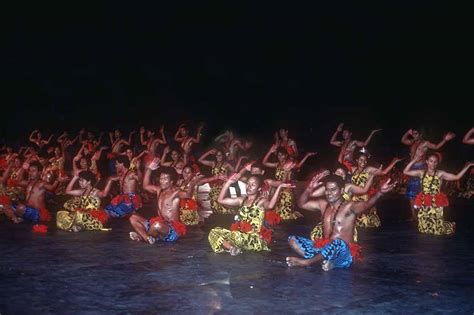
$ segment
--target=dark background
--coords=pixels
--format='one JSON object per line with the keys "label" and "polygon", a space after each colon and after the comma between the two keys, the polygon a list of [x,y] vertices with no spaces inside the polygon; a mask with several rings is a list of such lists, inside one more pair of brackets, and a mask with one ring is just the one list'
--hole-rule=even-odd
{"label": "dark background", "polygon": [[295,4],[188,3],[147,6],[140,5],[98,4],[88,7],[82,4],[48,5],[44,3],[6,8],[3,19],[1,97],[2,106],[6,106],[1,115],[0,134],[9,142],[26,137],[32,129],[39,128],[46,134],[64,129],[74,133],[82,126],[98,131],[120,128],[126,132],[143,124],[158,129],[160,124],[165,123],[167,136],[172,137],[179,123],[187,120],[206,123],[204,147],[220,131],[228,127],[266,147],[272,140],[273,131],[281,126],[287,127],[303,151],[330,152],[333,159],[338,151],[329,147],[328,141],[338,122],[344,121],[357,139],[364,139],[373,128],[383,128],[368,148],[385,160],[396,154],[407,156],[407,148],[400,144],[400,138],[407,129],[424,126],[429,140],[439,142],[445,131],[453,130],[458,136],[442,150],[456,168],[472,157],[472,148],[461,144],[462,137],[473,124],[472,69],[472,26],[469,10],[461,6],[427,1],[399,1],[390,4],[370,1],[362,4],[340,3],[335,4],[319,3],[306,6]]}

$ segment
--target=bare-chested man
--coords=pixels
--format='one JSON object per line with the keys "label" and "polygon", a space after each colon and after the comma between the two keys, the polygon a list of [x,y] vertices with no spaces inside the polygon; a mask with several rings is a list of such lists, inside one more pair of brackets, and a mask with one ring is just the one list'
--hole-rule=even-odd
{"label": "bare-chested man", "polygon": [[130,169],[130,162],[127,156],[120,155],[115,158],[116,171],[119,177],[121,194],[116,196],[111,201],[111,203],[104,208],[109,217],[116,218],[122,218],[130,215],[142,207],[142,202],[140,197],[136,192],[139,179],[137,173]]}
{"label": "bare-chested man", "polygon": [[[437,144],[428,141],[423,138],[423,133],[419,130],[409,129],[403,136],[401,140],[403,144],[410,146],[410,161],[417,157],[417,158],[410,170],[420,170],[425,168],[425,156],[428,149],[434,150],[438,150],[447,142],[454,138],[455,134],[451,132],[445,134],[442,141]],[[407,184],[406,195],[410,202],[412,215],[411,220],[417,220],[417,211],[414,206],[416,196],[421,190],[421,182],[419,177],[411,177]]]}
{"label": "bare-chested man", "polygon": [[148,167],[144,177],[143,188],[149,192],[157,194],[157,214],[159,215],[148,220],[138,215],[131,215],[130,222],[136,232],[130,232],[130,238],[135,241],[143,241],[152,244],[157,240],[172,242],[176,241],[186,234],[186,227],[179,220],[179,204],[180,200],[179,195],[180,190],[175,185],[177,178],[176,172],[173,168],[167,167],[160,168],[161,172],[159,178],[159,187],[150,183],[151,171],[158,169],[159,159],[155,159]]}
{"label": "bare-chested man", "polygon": [[49,222],[51,219],[51,214],[46,208],[45,198],[47,190],[51,191],[57,188],[60,181],[66,180],[68,178],[57,178],[53,184],[49,184],[41,179],[41,175],[43,168],[41,164],[37,161],[33,161],[29,165],[25,164],[24,167],[28,169],[29,180],[20,180],[18,185],[26,187],[26,203],[24,204],[20,203],[4,207],[4,213],[15,223],[19,223],[26,220],[36,223],[41,222]]}
{"label": "bare-chested man", "polygon": [[[372,130],[368,137],[365,141],[351,140],[352,133],[348,130],[343,130],[344,123],[340,123],[337,128],[330,141],[330,144],[341,148],[338,157],[338,162],[346,166],[350,172],[352,168],[353,164],[353,158],[354,150],[358,147],[366,147],[375,133],[382,129],[378,129]],[[343,141],[337,141],[336,139],[339,132],[342,132]]]}
{"label": "bare-chested man", "polygon": [[322,261],[322,269],[326,271],[336,268],[347,268],[353,263],[353,255],[350,250],[350,243],[352,242],[356,217],[373,206],[378,199],[385,193],[393,189],[394,184],[389,184],[390,180],[384,183],[378,192],[374,195],[366,202],[345,201],[343,198],[344,188],[344,183],[340,176],[334,175],[328,175],[325,180],[326,192],[325,190],[326,198],[308,201],[302,205],[304,209],[312,211],[321,211],[323,224],[323,234],[325,239],[327,239],[327,244],[322,247],[315,247],[313,241],[302,237],[294,236],[289,236],[289,243],[293,250],[304,258],[292,257],[287,257],[286,259],[288,266],[308,266]]}

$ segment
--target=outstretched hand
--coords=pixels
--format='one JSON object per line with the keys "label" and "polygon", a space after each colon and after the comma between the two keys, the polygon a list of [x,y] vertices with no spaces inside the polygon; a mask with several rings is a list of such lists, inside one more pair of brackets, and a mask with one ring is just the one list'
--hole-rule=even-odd
{"label": "outstretched hand", "polygon": [[152,160],[152,161],[148,166],[149,169],[152,170],[152,171],[157,169],[159,165],[160,161],[161,160],[157,157]]}
{"label": "outstretched hand", "polygon": [[385,193],[389,192],[390,191],[396,186],[397,182],[390,184],[391,180],[390,178],[385,182],[384,182],[380,188],[380,192]]}
{"label": "outstretched hand", "polygon": [[312,188],[314,188],[320,185],[322,179],[330,174],[330,171],[328,170],[322,170],[324,171],[320,172],[313,177],[311,181],[309,186]]}
{"label": "outstretched hand", "polygon": [[453,139],[455,136],[456,135],[452,132],[449,132],[444,135],[444,139],[445,141],[449,141]]}

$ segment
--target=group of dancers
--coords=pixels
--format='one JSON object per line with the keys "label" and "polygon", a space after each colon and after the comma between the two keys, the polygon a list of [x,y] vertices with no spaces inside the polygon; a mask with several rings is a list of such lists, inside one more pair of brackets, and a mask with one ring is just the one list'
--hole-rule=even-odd
{"label": "group of dancers", "polygon": [[[253,145],[252,141],[240,138],[229,130],[213,139],[213,147],[199,156],[195,156],[195,147],[201,143],[203,126],[198,126],[192,135],[189,125],[178,126],[172,141],[166,137],[163,125],[157,132],[140,127],[138,136],[134,130],[125,138],[118,129],[109,133],[109,144],[103,139],[104,133],[97,135],[83,129],[72,139],[66,131],[56,138],[51,134],[47,139],[36,129],[29,135],[29,143],[15,151],[12,147],[3,146],[0,161],[0,212],[14,223],[33,222],[33,232],[44,233],[48,228],[47,223],[54,220],[58,229],[72,232],[89,231],[109,231],[107,223],[110,219],[128,219],[133,230],[129,234],[130,240],[152,244],[157,241],[174,242],[186,235],[188,229],[201,224],[210,215],[233,215],[234,221],[229,228],[215,227],[210,230],[208,238],[211,249],[217,253],[227,252],[235,256],[244,251],[269,251],[272,246],[272,234],[276,225],[303,217],[298,209],[321,212],[321,222],[315,226],[309,237],[288,236],[289,245],[300,257],[286,257],[288,266],[305,266],[320,262],[323,270],[349,267],[360,255],[357,228],[376,228],[382,225],[374,205],[381,196],[400,184],[390,171],[403,159],[395,157],[386,167],[370,166],[369,142],[380,130],[373,130],[364,141],[352,139],[352,133],[339,124],[329,143],[339,148],[336,166],[332,169],[319,169],[300,195],[296,198],[294,176],[315,152],[300,154],[296,143],[285,128],[275,132],[273,144],[263,156],[248,157]],[[402,173],[411,178],[406,185],[406,194],[410,201],[413,219],[417,221],[419,232],[436,235],[449,235],[455,232],[456,223],[443,220],[443,209],[449,204],[447,196],[441,191],[442,181],[459,181],[474,163],[468,162],[456,175],[438,168],[442,158],[440,150],[445,143],[456,138],[453,132],[447,132],[438,144],[425,140],[421,131],[409,129],[401,138],[401,142],[410,147],[410,159]],[[156,215],[148,219],[139,213],[144,200],[152,202],[156,208]],[[54,217],[48,209],[50,202],[63,195],[70,197],[56,213]],[[205,207],[197,192],[204,186],[209,187],[208,199],[211,211]],[[461,140],[467,145],[474,144],[474,127]],[[266,174],[274,169],[274,177]]]}

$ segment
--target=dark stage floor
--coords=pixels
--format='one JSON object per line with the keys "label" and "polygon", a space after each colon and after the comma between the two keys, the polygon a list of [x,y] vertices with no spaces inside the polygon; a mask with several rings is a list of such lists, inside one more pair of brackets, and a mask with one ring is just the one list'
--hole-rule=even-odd
{"label": "dark stage floor", "polygon": [[[247,253],[234,257],[224,254],[214,254],[207,243],[207,232],[211,226],[219,223],[228,226],[231,218],[213,218],[203,227],[190,229],[187,237],[174,244],[138,244],[128,239],[129,226],[127,221],[112,221],[113,231],[72,233],[57,231],[52,227],[47,235],[34,235],[29,225],[14,225],[4,220],[0,225],[0,314],[29,313],[43,314],[48,313],[140,313],[251,313],[349,313],[444,314],[448,313],[469,314],[474,313],[474,256],[473,201],[458,200],[455,209],[447,209],[447,217],[458,221],[458,233],[452,237],[436,237],[420,235],[410,223],[402,220],[407,212],[399,210],[406,204],[396,200],[384,200],[378,207],[384,226],[380,229],[360,232],[360,242],[363,247],[364,260],[346,270],[322,271],[319,266],[305,269],[288,269],[284,258],[291,253],[286,243],[289,232],[307,236],[312,225],[303,221],[282,227],[277,230],[272,253]],[[316,217],[308,214],[306,222]]]}

